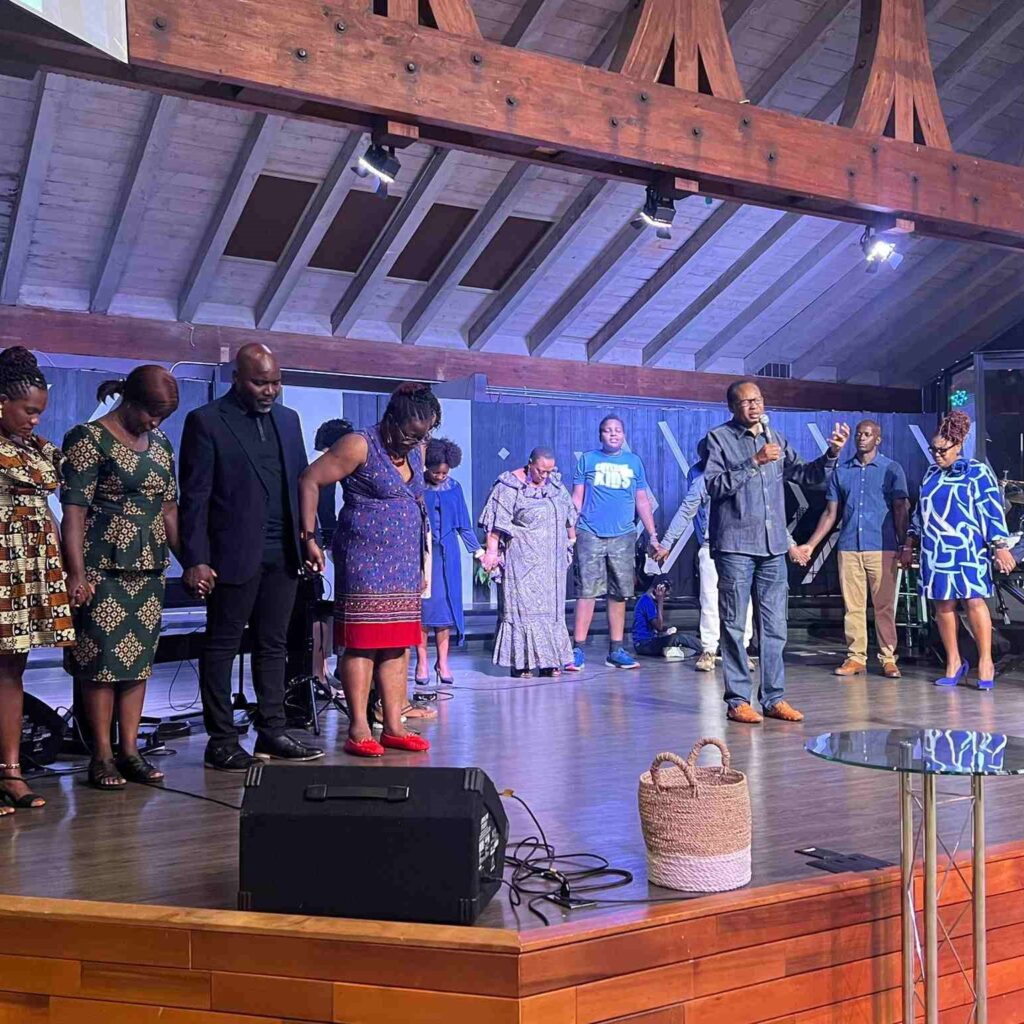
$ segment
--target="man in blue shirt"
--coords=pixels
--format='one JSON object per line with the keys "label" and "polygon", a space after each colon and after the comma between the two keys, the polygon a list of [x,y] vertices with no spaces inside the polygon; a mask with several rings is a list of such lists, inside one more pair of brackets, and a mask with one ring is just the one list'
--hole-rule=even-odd
{"label": "man in blue shirt", "polygon": [[588,636],[597,598],[606,596],[609,628],[609,652],[605,664],[612,668],[635,669],[639,664],[624,650],[625,602],[634,595],[635,563],[634,518],[639,517],[649,536],[652,553],[660,552],[643,462],[634,454],[624,450],[626,438],[623,422],[617,416],[606,416],[599,426],[601,448],[583,453],[578,461],[573,478],[572,498],[579,513],[575,564],[577,595],[575,614],[573,662],[565,666],[567,671],[583,671],[585,660],[583,646]]}
{"label": "man in blue shirt", "polygon": [[801,551],[809,558],[818,544],[833,530],[842,503],[839,538],[837,543],[840,583],[845,609],[844,625],[848,656],[834,671],[837,676],[850,677],[867,672],[867,598],[870,591],[882,671],[887,678],[901,678],[896,661],[897,635],[895,613],[899,550],[906,539],[909,517],[909,498],[903,466],[878,452],[882,439],[881,425],[867,418],[856,425],[854,456],[839,463],[829,482],[826,497],[826,507],[815,530]]}
{"label": "man in blue shirt", "polygon": [[787,637],[788,588],[786,554],[803,565],[807,558],[788,533],[785,511],[785,482],[789,480],[808,486],[824,486],[850,433],[848,425],[836,423],[825,454],[806,464],[782,435],[768,424],[758,383],[747,379],[731,383],[726,396],[733,419],[709,432],[705,482],[711,501],[709,521],[710,545],[719,575],[719,602],[727,716],[732,721],[757,725],[763,718],[751,705],[752,681],[742,644],[744,623],[752,589],[756,595],[760,643],[760,700],[764,716],[790,722],[802,721],[803,715],[784,700],[785,684],[783,654]]}

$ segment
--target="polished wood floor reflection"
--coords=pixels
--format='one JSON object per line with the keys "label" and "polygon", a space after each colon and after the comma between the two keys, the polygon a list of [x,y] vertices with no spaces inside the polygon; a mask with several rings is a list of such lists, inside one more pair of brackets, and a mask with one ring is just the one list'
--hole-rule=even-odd
{"label": "polished wood floor reflection", "polygon": [[[428,755],[387,754],[382,763],[482,767],[500,789],[511,788],[528,802],[560,853],[593,852],[636,874],[634,885],[610,895],[620,898],[671,895],[647,886],[636,802],[637,778],[659,750],[686,752],[699,736],[724,736],[736,766],[748,773],[753,807],[753,886],[819,876],[794,850],[812,844],[896,861],[898,854],[896,779],[886,773],[829,765],[804,753],[803,744],[811,736],[830,729],[903,726],[970,727],[1024,735],[1024,677],[1004,677],[990,695],[966,688],[950,692],[930,686],[932,667],[906,667],[904,680],[893,682],[874,674],[847,683],[830,675],[838,652],[823,645],[795,647],[788,657],[789,699],[807,713],[805,724],[766,723],[754,729],[725,722],[720,676],[695,673],[692,660],[674,663],[646,659],[640,671],[624,672],[603,667],[603,646],[593,644],[586,672],[553,680],[511,681],[479,650],[454,657],[456,683],[437,720],[423,727],[433,746]],[[50,801],[46,808],[0,819],[0,890],[12,894],[219,908],[234,907],[237,863],[237,812],[179,794],[131,786],[121,792],[101,793],[84,786],[81,774],[39,779],[35,787]],[[235,803],[241,798],[241,779],[203,770],[204,734],[170,742],[173,755],[160,760],[169,786]],[[1024,778],[992,779],[988,791],[988,843],[1024,838]],[[189,703],[195,692],[195,674],[187,666],[161,666],[150,686],[147,713]],[[27,688],[53,705],[70,702],[70,683],[56,668],[29,670]],[[539,923],[520,911],[518,919],[503,894],[484,912],[481,925],[531,928]],[[324,738],[332,763],[350,761],[340,750],[345,720],[333,709],[324,714]],[[294,849],[291,869],[330,871],[331,849]],[[512,836],[523,836],[532,827],[522,810],[509,801]]]}

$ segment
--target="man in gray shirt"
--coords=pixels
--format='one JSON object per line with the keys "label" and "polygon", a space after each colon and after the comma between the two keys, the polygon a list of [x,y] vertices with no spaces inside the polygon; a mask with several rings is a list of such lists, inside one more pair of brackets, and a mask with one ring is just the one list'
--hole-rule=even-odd
{"label": "man in gray shirt", "polygon": [[709,522],[710,547],[719,574],[719,604],[726,702],[729,720],[757,725],[763,718],[751,705],[752,681],[742,644],[746,613],[753,589],[759,618],[761,687],[759,696],[764,715],[785,721],[802,721],[803,715],[784,700],[785,681],[783,655],[787,634],[787,605],[788,595],[786,554],[805,565],[807,557],[797,548],[787,529],[785,510],[785,481],[823,488],[850,433],[849,425],[836,423],[825,454],[806,464],[781,434],[767,426],[761,389],[752,379],[731,383],[726,396],[733,419],[709,432],[705,483],[711,500]]}

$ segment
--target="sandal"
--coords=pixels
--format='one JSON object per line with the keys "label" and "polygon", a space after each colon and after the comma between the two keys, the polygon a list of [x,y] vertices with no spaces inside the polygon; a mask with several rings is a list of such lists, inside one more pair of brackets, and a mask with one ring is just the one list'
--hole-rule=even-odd
{"label": "sandal", "polygon": [[151,784],[162,781],[164,777],[164,773],[158,769],[140,754],[130,755],[120,755],[115,762],[116,767],[127,781],[142,784]]}
{"label": "sandal", "polygon": [[437,718],[438,714],[437,710],[433,708],[409,704],[404,707],[402,711],[402,717],[403,721],[407,719],[430,720]]}
{"label": "sandal", "polygon": [[91,760],[88,767],[88,781],[90,785],[102,791],[118,790],[126,786],[126,781],[117,768],[113,758],[104,760],[98,759]]}
{"label": "sandal", "polygon": [[[13,810],[18,809],[35,809],[44,806],[46,801],[40,796],[29,790],[20,797],[16,797],[5,788],[5,783],[16,782],[27,783],[20,773],[21,765],[16,763],[0,763],[0,769],[4,774],[0,779],[0,802]],[[9,775],[8,772],[14,772],[18,774]],[[6,809],[3,813],[9,813]]]}

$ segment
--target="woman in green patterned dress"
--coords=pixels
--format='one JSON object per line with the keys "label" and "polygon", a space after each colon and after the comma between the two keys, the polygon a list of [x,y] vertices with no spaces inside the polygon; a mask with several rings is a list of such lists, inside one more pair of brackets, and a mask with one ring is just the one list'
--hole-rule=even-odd
{"label": "woman in green patterned dress", "polygon": [[[178,407],[177,381],[160,365],[137,366],[124,381],[108,381],[100,386],[97,397],[100,402],[119,394],[119,405],[95,421],[74,427],[64,438],[63,547],[78,644],[65,653],[65,668],[79,683],[91,737],[92,756],[88,773],[90,784],[105,791],[120,788],[127,782],[155,783],[164,775],[138,752],[137,740],[145,692],[159,638],[169,551],[178,552],[178,515],[173,450],[167,437],[157,428]],[[116,710],[120,751],[115,759],[110,736]]]}

